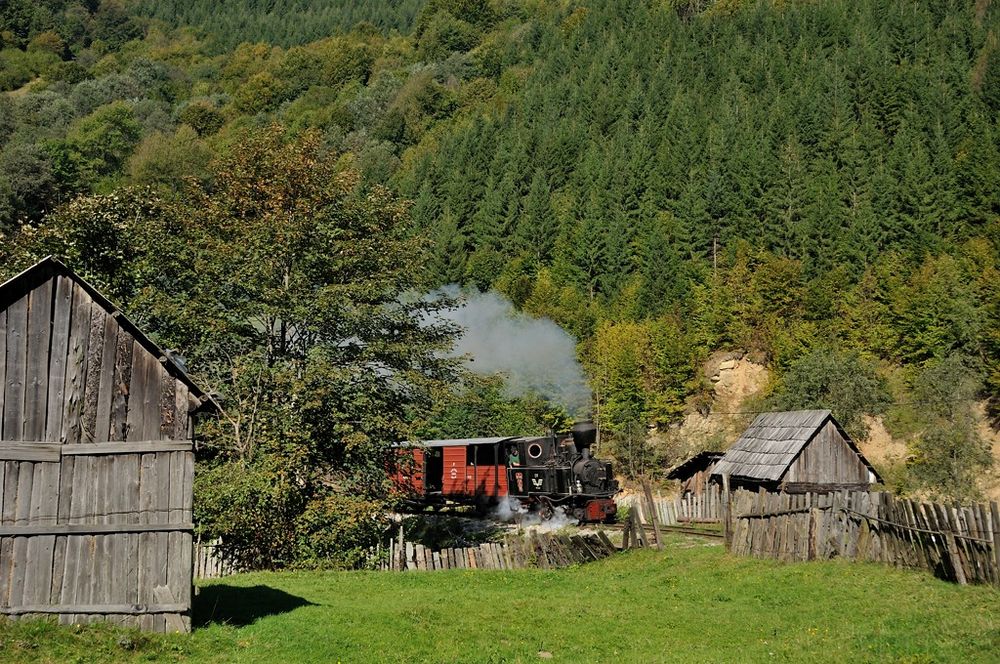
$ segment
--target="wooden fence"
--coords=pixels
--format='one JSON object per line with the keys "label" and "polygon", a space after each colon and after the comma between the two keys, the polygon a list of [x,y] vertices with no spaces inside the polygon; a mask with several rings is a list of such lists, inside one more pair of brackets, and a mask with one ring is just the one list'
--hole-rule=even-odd
{"label": "wooden fence", "polygon": [[202,579],[219,578],[244,571],[222,554],[220,546],[221,540],[217,539],[207,542],[195,542],[193,558],[194,564],[194,579]]}
{"label": "wooden fence", "polygon": [[1000,583],[1000,509],[995,501],[989,505],[951,506],[900,499],[886,493],[844,492],[829,494],[789,494],[734,492],[731,499],[731,518],[726,534],[727,545],[733,554],[792,561],[839,558],[878,562],[901,567],[926,569],[959,583]]}
{"label": "wooden fence", "polygon": [[637,515],[643,523],[651,524],[654,516],[660,525],[673,526],[688,523],[719,523],[722,518],[723,493],[721,487],[713,484],[707,486],[700,495],[690,495],[683,497],[665,497],[661,494],[651,495],[653,508],[655,515],[651,514],[650,503],[642,494],[632,494],[616,497],[619,507],[626,507]]}
{"label": "wooden fence", "polygon": [[408,542],[399,538],[393,539],[388,546],[387,556],[381,562],[380,569],[401,571],[406,570],[431,571],[453,569],[514,569],[533,568],[552,569],[595,561],[609,556],[618,551],[603,530],[595,535],[569,535],[558,533],[541,533],[530,531],[522,537],[511,537],[500,543],[485,543],[478,546],[461,548],[446,548],[435,551],[418,543]]}

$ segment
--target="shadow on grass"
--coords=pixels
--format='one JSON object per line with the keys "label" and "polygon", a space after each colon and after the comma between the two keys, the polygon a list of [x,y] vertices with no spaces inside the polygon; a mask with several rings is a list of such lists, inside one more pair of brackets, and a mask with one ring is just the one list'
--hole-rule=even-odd
{"label": "shadow on grass", "polygon": [[195,627],[203,627],[212,624],[223,624],[240,627],[249,625],[264,617],[286,613],[303,606],[315,606],[312,602],[277,589],[261,585],[249,587],[240,587],[221,584],[214,584],[202,587],[194,602],[193,621]]}

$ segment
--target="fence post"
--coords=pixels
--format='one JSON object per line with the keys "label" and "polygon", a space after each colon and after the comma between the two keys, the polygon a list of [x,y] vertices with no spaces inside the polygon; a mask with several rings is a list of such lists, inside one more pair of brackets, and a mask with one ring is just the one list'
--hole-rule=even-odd
{"label": "fence post", "polygon": [[722,475],[722,488],[723,492],[721,504],[724,545],[727,552],[731,551],[732,539],[731,507],[730,478],[728,473]]}
{"label": "fence post", "polygon": [[394,567],[399,571],[405,571],[407,567],[407,562],[404,532],[404,527],[401,521],[400,525],[397,550],[398,556],[397,555],[398,560],[394,561]]}
{"label": "fence post", "polygon": [[991,501],[990,506],[992,525],[994,562],[996,577],[1000,581],[1000,507],[996,501]]}
{"label": "fence post", "polygon": [[652,496],[651,490],[648,481],[644,481],[643,486],[644,494],[648,505],[648,509],[656,540],[656,545],[658,550],[663,550],[662,536],[660,531],[656,509]]}

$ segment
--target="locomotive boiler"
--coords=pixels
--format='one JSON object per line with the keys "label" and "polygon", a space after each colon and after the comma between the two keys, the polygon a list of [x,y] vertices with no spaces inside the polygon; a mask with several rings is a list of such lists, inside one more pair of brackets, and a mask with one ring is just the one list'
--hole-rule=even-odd
{"label": "locomotive boiler", "polygon": [[546,519],[559,507],[582,522],[612,521],[618,509],[613,498],[619,489],[609,462],[594,458],[591,453],[596,437],[596,428],[591,422],[578,422],[568,434],[531,437],[505,437],[424,441],[419,445],[404,444],[399,447],[410,457],[401,463],[395,478],[398,486],[407,491],[418,505],[470,504],[485,509],[507,498],[516,500]]}

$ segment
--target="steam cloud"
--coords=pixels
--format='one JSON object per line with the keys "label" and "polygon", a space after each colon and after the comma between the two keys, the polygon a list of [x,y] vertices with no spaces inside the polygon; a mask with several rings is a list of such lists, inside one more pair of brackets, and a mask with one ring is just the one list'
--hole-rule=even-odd
{"label": "steam cloud", "polygon": [[462,327],[466,332],[456,341],[453,352],[456,356],[469,356],[468,369],[481,375],[502,374],[506,377],[507,390],[514,397],[533,392],[561,405],[573,416],[586,416],[590,413],[591,393],[581,366],[576,357],[576,340],[549,319],[531,317],[516,311],[510,301],[496,293],[463,293],[455,286],[445,288],[448,295],[461,297],[463,303],[456,308],[442,312],[441,317]]}
{"label": "steam cloud", "polygon": [[508,495],[502,498],[490,515],[494,519],[502,522],[516,524],[521,528],[543,532],[553,532],[569,526],[577,525],[578,521],[567,513],[564,507],[556,507],[550,519],[544,520],[536,513],[529,511],[518,499]]}

